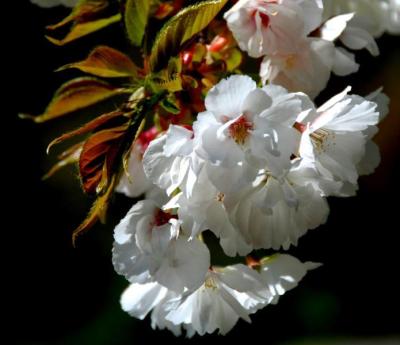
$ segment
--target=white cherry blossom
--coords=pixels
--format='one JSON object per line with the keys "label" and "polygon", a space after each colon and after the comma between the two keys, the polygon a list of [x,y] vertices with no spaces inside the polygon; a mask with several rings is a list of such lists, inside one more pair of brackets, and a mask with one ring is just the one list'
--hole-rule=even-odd
{"label": "white cherry blossom", "polygon": [[196,333],[203,335],[207,333],[212,333],[218,330],[220,334],[224,335],[231,330],[240,318],[248,322],[252,322],[248,316],[264,306],[270,298],[270,294],[264,286],[258,273],[244,265],[238,264],[239,265],[228,266],[224,268],[214,268],[208,272],[204,283],[200,288],[193,292],[189,292],[184,294],[175,302],[175,306],[169,311],[165,318],[175,325],[182,325],[187,332],[187,336],[192,336]]}
{"label": "white cherry blossom", "polygon": [[192,238],[203,231],[210,230],[219,238],[221,246],[226,254],[230,256],[234,256],[238,253],[240,255],[246,255],[253,249],[245,242],[243,237],[234,225],[230,222],[229,215],[235,201],[233,200],[234,196],[230,194],[226,195],[218,190],[211,182],[205,170],[203,170],[199,177],[193,191],[192,195],[188,197],[184,193],[180,193],[176,198],[174,207],[178,207],[178,216],[182,223],[182,230]]}
{"label": "white cherry blossom", "polygon": [[143,157],[144,169],[146,176],[155,184],[166,191],[169,196],[178,188],[185,189],[189,194],[196,179],[196,177],[202,169],[202,161],[193,151],[193,131],[181,126],[171,125],[165,134],[151,142]]}
{"label": "white cherry blossom", "polygon": [[274,91],[268,86],[262,89],[258,88],[253,80],[246,76],[233,76],[223,80],[210,90],[205,100],[206,111],[199,114],[197,120],[193,125],[194,133],[194,150],[198,156],[213,165],[231,169],[240,166],[244,176],[251,180],[258,169],[265,166],[278,174],[282,169],[288,165],[290,156],[296,148],[299,138],[293,130],[295,115],[302,111],[302,100],[295,94],[289,94],[281,88],[282,96],[269,94]]}
{"label": "white cherry blossom", "polygon": [[113,263],[117,272],[123,275],[131,282],[137,282],[141,283],[155,281],[172,290],[179,292],[188,289],[196,288],[204,281],[204,277],[210,263],[209,253],[207,247],[197,239],[188,240],[188,238],[179,234],[180,222],[177,217],[158,208],[155,202],[147,200],[137,202],[116,227],[114,236],[115,240],[113,251]]}
{"label": "white cherry blossom", "polygon": [[335,48],[332,42],[318,38],[306,38],[297,43],[295,50],[288,54],[279,52],[265,56],[262,62],[260,70],[260,76],[264,84],[267,82],[285,87],[288,90],[292,92],[301,91],[314,98],[325,88],[328,82],[334,63]]}
{"label": "white cherry blossom", "polygon": [[358,167],[366,152],[366,144],[371,135],[366,132],[375,132],[380,116],[377,110],[377,104],[356,95],[347,95],[351,88],[347,88],[346,90],[332,98],[316,110],[309,111],[305,116],[301,115],[298,121],[303,125],[298,127],[303,133],[299,152],[302,157],[306,157],[314,162],[319,172],[328,178],[332,178],[345,184],[346,190],[342,190],[343,195],[349,194],[353,195],[357,187],[358,171]]}
{"label": "white cherry blossom", "polygon": [[294,257],[286,254],[276,254],[259,261],[256,265],[258,269],[254,270],[242,264],[238,264],[225,267],[213,267],[207,274],[203,285],[194,291],[187,291],[181,294],[171,291],[157,283],[132,284],[126,289],[121,298],[122,308],[132,316],[142,319],[151,312],[152,328],[168,329],[176,335],[180,335],[182,330],[186,330],[186,336],[191,337],[197,333],[201,335],[217,331],[221,334],[225,334],[231,330],[240,318],[251,323],[249,315],[270,304],[276,304],[280,296],[292,289],[303,279],[308,270],[316,268],[320,265],[309,262],[303,263]]}
{"label": "white cherry blossom", "polygon": [[310,161],[303,159],[294,162],[284,175],[277,177],[272,175],[267,171],[261,171],[258,179],[249,190],[244,193],[231,216],[232,223],[238,227],[246,242],[256,249],[264,248],[287,249],[292,245],[297,245],[298,239],[310,229],[314,229],[325,222],[329,213],[329,207],[324,195],[324,189],[337,189],[339,186],[331,180],[323,178]]}
{"label": "white cherry blossom", "polygon": [[318,0],[239,0],[224,16],[228,25],[239,45],[242,50],[247,51],[251,57],[260,57],[267,54],[279,52],[288,54],[292,52],[298,41],[302,39],[319,26],[322,18],[322,1]]}

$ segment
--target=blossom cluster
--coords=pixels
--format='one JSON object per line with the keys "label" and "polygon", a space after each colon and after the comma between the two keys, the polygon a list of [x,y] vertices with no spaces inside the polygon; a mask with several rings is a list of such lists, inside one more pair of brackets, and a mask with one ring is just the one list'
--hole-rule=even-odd
{"label": "blossom cluster", "polygon": [[[166,108],[182,106],[172,117],[162,117],[136,135],[129,152],[129,162],[118,176],[116,191],[133,198],[145,197],[135,203],[115,229],[112,259],[115,270],[131,283],[121,297],[122,309],[140,320],[151,314],[152,328],[167,329],[178,335],[185,331],[187,336],[216,332],[226,335],[240,319],[250,322],[250,315],[270,304],[276,304],[282,294],[295,287],[308,271],[318,267],[319,263],[303,262],[284,252],[297,245],[301,237],[327,221],[329,213],[328,197],[350,197],[357,193],[359,176],[372,173],[380,162],[379,149],[372,139],[378,130],[377,125],[388,113],[388,98],[380,89],[364,97],[351,93],[351,86],[317,106],[314,99],[325,88],[332,73],[343,77],[359,70],[354,51],[366,48],[373,56],[380,54],[376,39],[385,32],[400,34],[400,4],[398,0],[365,1],[361,0],[239,0],[222,15],[225,22],[215,24],[210,30],[212,38],[204,45],[204,36],[179,56],[181,73],[187,73],[177,91],[182,92],[182,85],[196,85],[189,90],[189,104],[184,104],[185,97],[170,88]],[[258,82],[237,69],[240,62],[229,68],[238,46],[259,64]],[[212,262],[206,238],[211,232],[218,241],[224,255],[237,259],[239,263],[221,267]],[[136,90],[127,103],[130,112],[140,101],[150,99],[155,89],[146,89],[146,84]],[[123,125],[103,133],[105,142],[118,141],[129,125]],[[111,119],[128,118],[116,111],[87,126],[88,130],[103,126]],[[74,6],[74,1],[31,1],[46,6],[61,4]],[[101,186],[104,171],[110,170],[108,156],[98,181]],[[254,255],[253,250],[268,250],[269,256]],[[220,65],[224,66],[225,75],[218,74]],[[167,78],[165,86],[175,82]],[[156,95],[163,98],[165,90]],[[89,165],[90,174],[96,169]]]}
{"label": "blossom cluster", "polygon": [[[132,170],[143,168],[145,180],[130,183],[126,178],[120,181],[119,190],[132,190],[135,185],[148,186],[146,199],[135,204],[116,228],[113,261],[116,271],[126,277],[132,284],[122,298],[122,307],[134,316],[143,317],[155,306],[152,316],[152,327],[167,328],[179,334],[181,324],[188,335],[210,333],[217,328],[224,335],[240,317],[248,321],[248,315],[274,301],[277,277],[287,277],[294,286],[314,264],[302,263],[286,254],[263,259],[252,266],[259,267],[258,272],[243,265],[237,265],[221,268],[210,266],[210,253],[201,239],[203,231],[210,230],[218,237],[222,248],[227,256],[246,255],[257,249],[287,249],[309,230],[317,227],[326,221],[329,213],[327,196],[351,196],[356,193],[358,175],[371,173],[379,162],[378,149],[370,139],[377,130],[376,124],[386,112],[387,98],[378,91],[366,98],[348,94],[348,88],[317,108],[305,93],[291,93],[279,86],[268,85],[261,88],[248,76],[233,76],[223,80],[210,90],[205,100],[206,110],[198,114],[192,128],[172,124],[166,132],[150,142],[141,160],[131,158]],[[224,285],[227,272],[231,275],[230,285]],[[265,269],[272,275],[264,276]]]}
{"label": "blossom cluster", "polygon": [[[332,72],[339,76],[345,76],[358,71],[359,66],[355,61],[355,56],[350,50],[367,49],[374,57],[380,53],[374,38],[380,36],[386,29],[392,32],[398,32],[400,28],[400,6],[398,1],[386,1],[330,0],[326,1],[318,0],[239,0],[224,16],[241,49],[248,52],[250,56],[256,58],[263,57],[260,69],[260,76],[263,81],[283,86],[292,91],[301,91],[307,93],[312,98],[318,95],[326,86]],[[342,45],[337,47],[338,42]]]}

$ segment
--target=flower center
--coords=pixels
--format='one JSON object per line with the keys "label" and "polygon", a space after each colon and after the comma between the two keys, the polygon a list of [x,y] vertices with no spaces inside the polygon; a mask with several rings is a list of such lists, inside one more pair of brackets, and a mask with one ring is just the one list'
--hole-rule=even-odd
{"label": "flower center", "polygon": [[287,56],[285,61],[285,65],[286,69],[291,69],[295,66],[296,60],[296,56],[293,54],[291,54]]}
{"label": "flower center", "polygon": [[268,27],[270,23],[270,19],[268,15],[262,12],[259,12],[260,17],[262,22],[262,24],[264,27]]}
{"label": "flower center", "polygon": [[244,144],[250,132],[253,128],[253,123],[249,121],[244,117],[246,116],[241,115],[236,121],[229,126],[229,133],[230,135],[234,140],[237,144],[242,145]]}
{"label": "flower center", "polygon": [[170,219],[175,218],[173,219],[177,219],[177,216],[163,211],[164,210],[159,209],[156,211],[155,218],[155,225],[157,226],[161,226],[168,223]]}
{"label": "flower center", "polygon": [[215,198],[217,201],[223,203],[225,196],[225,194],[221,192],[218,192]]}
{"label": "flower center", "polygon": [[251,16],[255,21],[255,17],[257,13],[258,13],[261,19],[262,25],[267,28],[268,27],[270,23],[270,19],[268,15],[260,11],[254,10],[251,12]]}
{"label": "flower center", "polygon": [[299,122],[296,122],[293,127],[301,133],[302,133],[306,130],[307,126]]}
{"label": "flower center", "polygon": [[206,279],[204,284],[205,288],[211,289],[213,290],[217,289],[217,285],[213,277],[212,276],[208,276]]}
{"label": "flower center", "polygon": [[[335,136],[334,132],[331,132],[320,128],[314,132],[310,134],[312,141],[315,146],[316,150],[320,153],[325,151],[329,145],[328,140],[326,140],[330,137],[334,140]],[[333,145],[336,145],[335,144],[333,140]]]}

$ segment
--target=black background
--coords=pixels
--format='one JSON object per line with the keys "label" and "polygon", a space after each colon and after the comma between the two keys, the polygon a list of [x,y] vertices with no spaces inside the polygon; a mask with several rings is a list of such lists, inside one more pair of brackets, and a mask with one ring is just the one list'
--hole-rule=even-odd
{"label": "black background", "polygon": [[[55,160],[56,153],[46,157],[44,148],[51,139],[81,122],[84,116],[72,115],[67,118],[40,125],[17,119],[17,112],[40,114],[53,92],[62,83],[78,73],[52,73],[56,68],[66,63],[83,59],[96,44],[105,43],[125,51],[126,43],[118,25],[65,47],[55,47],[44,39],[45,25],[56,22],[68,12],[64,9],[43,10],[21,0],[15,2],[13,8],[3,7],[4,21],[2,49],[4,83],[2,120],[3,158],[3,222],[6,276],[1,280],[8,291],[2,294],[9,311],[5,314],[13,340],[8,343],[45,345],[50,344],[140,344],[155,341],[173,341],[177,344],[187,342],[185,338],[176,338],[167,331],[152,331],[148,320],[136,321],[120,310],[119,297],[127,283],[113,271],[111,263],[112,229],[114,225],[128,210],[133,201],[118,195],[109,210],[112,215],[107,226],[98,226],[79,240],[76,250],[71,246],[71,232],[85,216],[91,201],[82,195],[74,169],[67,169],[48,181],[42,182],[41,177]],[[269,344],[299,344],[301,339],[310,338],[300,344],[328,344],[326,339],[353,337],[375,339],[371,344],[381,344],[379,338],[400,335],[399,309],[399,207],[400,93],[398,85],[400,74],[400,37],[385,36],[378,40],[382,56],[374,58],[363,52],[357,55],[363,66],[356,76],[332,79],[328,88],[318,99],[323,101],[349,84],[353,86],[353,92],[365,95],[383,84],[392,101],[391,113],[382,124],[377,140],[382,150],[382,163],[374,175],[361,178],[358,197],[346,199],[330,199],[331,213],[327,224],[309,233],[291,253],[303,260],[323,262],[323,267],[309,274],[299,287],[283,297],[277,306],[268,307],[252,317],[252,325],[242,321],[225,337],[215,336],[195,337],[191,343],[246,341]],[[85,115],[97,114],[93,108]]]}

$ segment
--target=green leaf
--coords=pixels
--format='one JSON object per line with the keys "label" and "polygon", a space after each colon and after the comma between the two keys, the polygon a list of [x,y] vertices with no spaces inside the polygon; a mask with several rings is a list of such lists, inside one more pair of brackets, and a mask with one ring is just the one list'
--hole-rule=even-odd
{"label": "green leaf", "polygon": [[150,67],[152,71],[159,71],[163,66],[168,61],[170,57],[175,56],[179,53],[181,46],[199,32],[206,28],[227,2],[227,0],[208,0],[185,8],[167,22],[161,30],[156,39],[151,51],[150,60]]}
{"label": "green leaf", "polygon": [[241,64],[243,60],[243,56],[241,51],[239,49],[235,48],[234,48],[232,49],[231,49],[225,59],[227,70],[229,72],[231,72],[238,68]]}
{"label": "green leaf", "polygon": [[120,94],[126,90],[120,89],[100,80],[92,78],[85,77],[83,78],[77,78],[70,81],[61,86],[56,92],[46,110],[42,115],[38,116],[24,115],[20,115],[21,118],[29,118],[38,123],[44,122],[53,119],[94,104],[113,96]]}
{"label": "green leaf", "polygon": [[117,14],[110,17],[82,23],[78,23],[72,27],[71,31],[61,40],[46,36],[47,39],[52,43],[59,46],[62,46],[75,40],[92,33],[108,26],[121,20],[121,14]]}
{"label": "green leaf", "polygon": [[97,76],[106,78],[125,77],[137,77],[138,68],[128,56],[112,48],[105,46],[100,46],[95,48],[84,61],[68,64],[56,70],[60,71],[71,68],[76,68],[84,72]]}
{"label": "green leaf", "polygon": [[176,115],[180,113],[182,111],[181,110],[177,101],[173,94],[171,94],[166,97],[160,102],[160,106],[166,111],[169,113]]}
{"label": "green leaf", "polygon": [[125,24],[128,36],[131,41],[136,47],[141,45],[149,17],[151,1],[149,0],[127,0],[126,5],[124,17]]}
{"label": "green leaf", "polygon": [[182,68],[182,61],[178,58],[170,58],[167,68],[164,69],[159,72],[150,74],[148,80],[154,92],[158,92],[164,90],[171,92],[176,92],[182,90],[182,78],[181,74]]}

